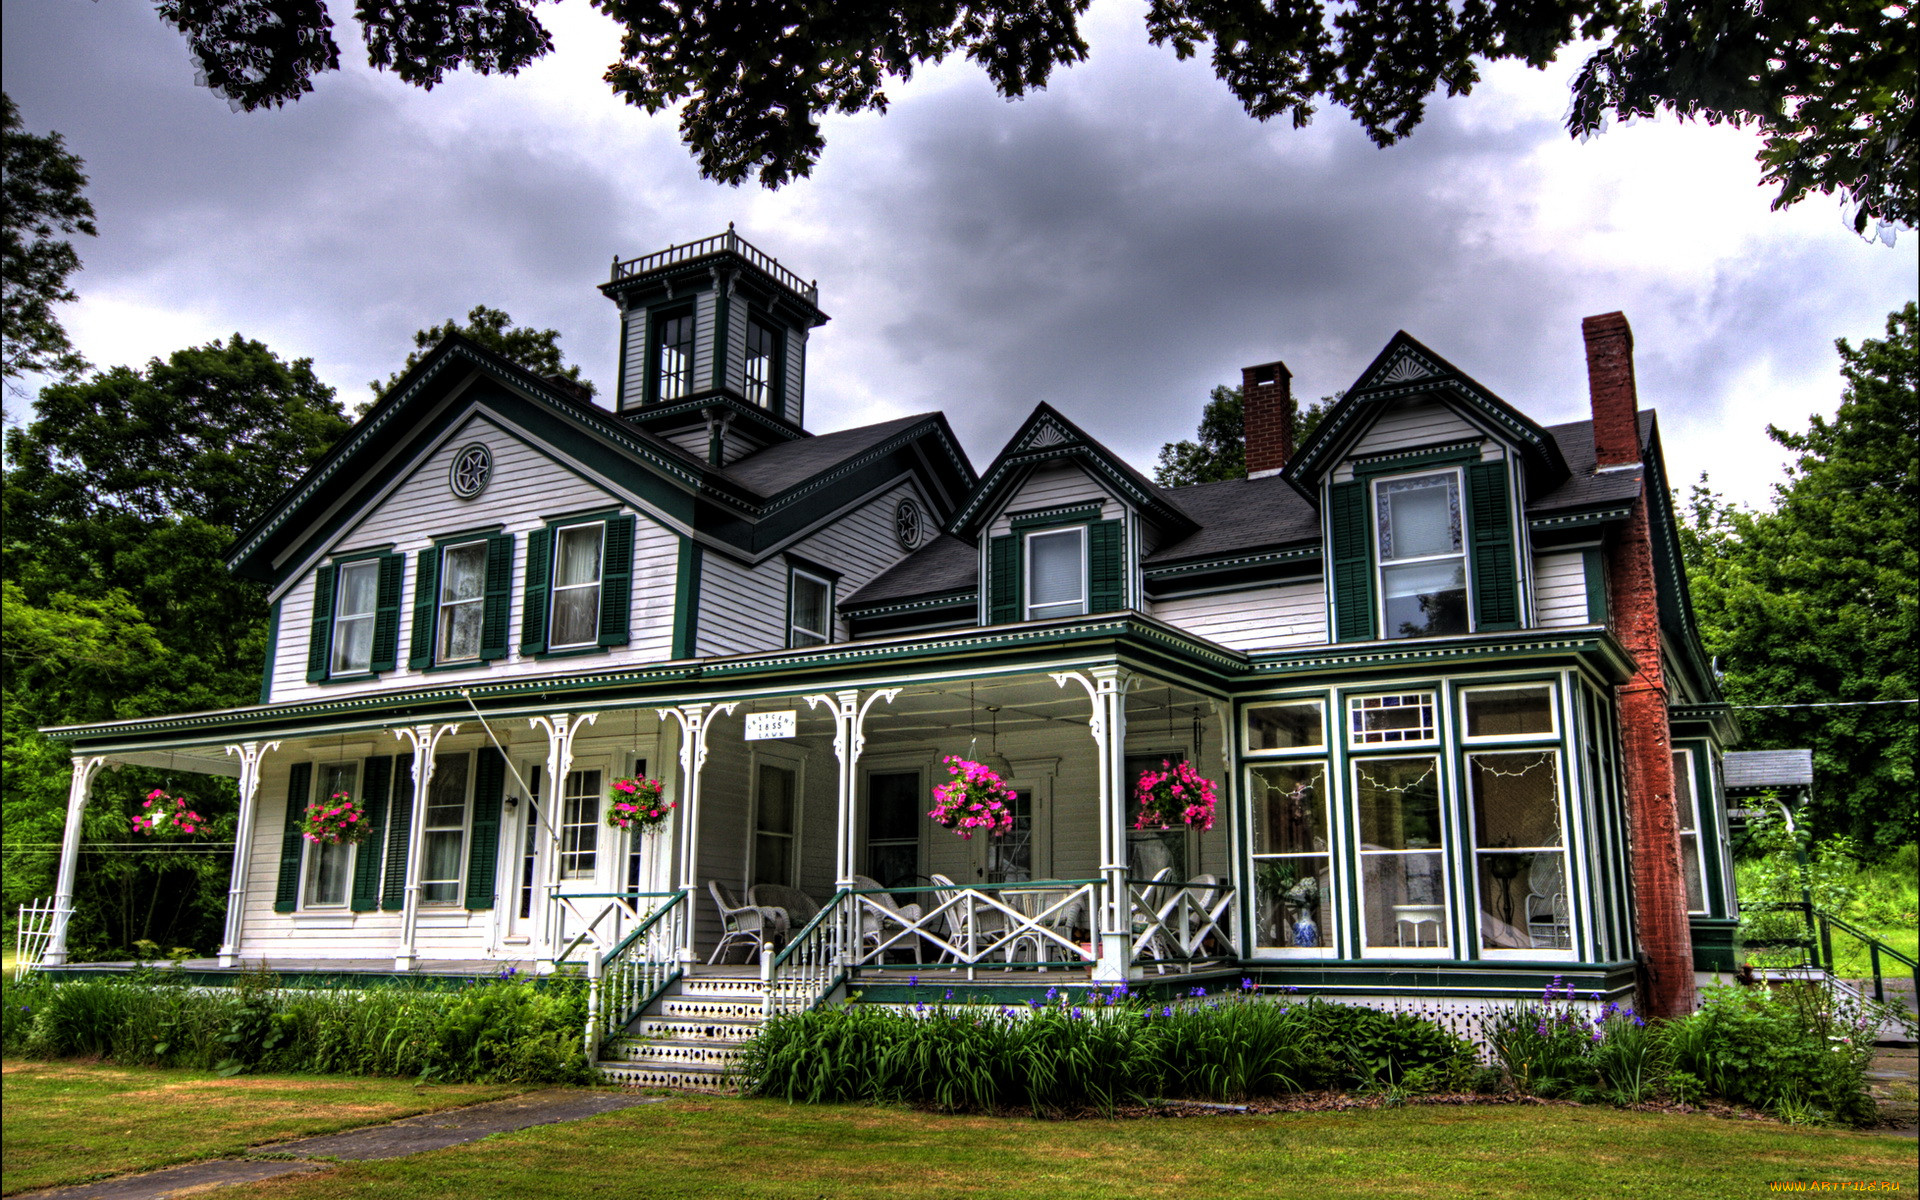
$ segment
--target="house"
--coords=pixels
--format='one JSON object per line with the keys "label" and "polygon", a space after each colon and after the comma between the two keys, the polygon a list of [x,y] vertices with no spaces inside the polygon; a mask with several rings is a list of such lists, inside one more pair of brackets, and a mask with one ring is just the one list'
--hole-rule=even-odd
{"label": "house", "polygon": [[[1719,761],[1735,732],[1693,628],[1654,413],[1637,409],[1630,329],[1618,313],[1585,321],[1593,419],[1544,427],[1404,332],[1393,337],[1299,447],[1291,444],[1290,374],[1278,361],[1245,369],[1248,478],[1176,489],[1158,486],[1047,404],[1038,405],[978,471],[938,412],[817,435],[806,427],[807,346],[826,319],[816,288],[731,232],[616,264],[601,289],[618,311],[621,368],[610,408],[451,336],[415,367],[230,551],[230,568],[270,588],[273,637],[258,706],[55,729],[75,756],[59,906],[71,908],[80,811],[101,768],[132,763],[237,777],[242,803],[220,971],[263,962],[285,971],[458,973],[582,961],[598,981],[608,1031],[689,988],[801,1006],[855,985],[865,999],[901,999],[903,973],[944,974],[982,988],[1227,976],[1334,997],[1483,1002],[1534,996],[1552,979],[1671,1012],[1691,1007],[1696,972],[1732,967],[1735,916]],[[1012,790],[1005,833],[961,838],[926,817],[950,756],[990,764]],[[1213,821],[1136,829],[1140,775],[1184,760],[1219,788]],[[342,792],[362,800],[374,833],[356,846],[305,842],[297,824],[308,804]],[[673,816],[652,834],[608,826],[612,782],[661,778]],[[825,908],[766,903],[730,923],[720,910],[754,885],[801,891]],[[759,949],[745,920],[785,943],[752,968],[708,963]],[[64,919],[45,961],[65,962]]]}

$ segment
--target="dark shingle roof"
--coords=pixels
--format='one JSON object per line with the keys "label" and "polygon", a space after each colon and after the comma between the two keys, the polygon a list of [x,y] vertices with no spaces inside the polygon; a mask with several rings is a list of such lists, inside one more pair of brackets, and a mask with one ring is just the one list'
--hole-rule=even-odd
{"label": "dark shingle roof", "polygon": [[796,440],[772,446],[738,460],[722,469],[721,473],[757,495],[770,497],[811,478],[912,426],[929,419],[929,414],[921,414]]}
{"label": "dark shingle roof", "polygon": [[[1591,419],[1550,426],[1547,431],[1557,442],[1570,471],[1568,480],[1551,492],[1531,499],[1528,508],[1532,514],[1577,509],[1614,502],[1630,501],[1639,494],[1642,470],[1635,468],[1596,473]],[[1653,410],[1642,410],[1638,414],[1641,441],[1644,449],[1651,439],[1654,420]]]}
{"label": "dark shingle roof", "polygon": [[1793,749],[1729,752],[1723,758],[1724,783],[1727,790],[1774,787],[1811,786],[1813,779],[1813,762],[1811,749]]}
{"label": "dark shingle roof", "polygon": [[978,557],[974,546],[941,532],[931,542],[883,572],[842,602],[843,606],[863,606],[916,596],[929,596],[975,588],[978,582]]}
{"label": "dark shingle roof", "polygon": [[1233,553],[1269,546],[1316,540],[1319,536],[1319,514],[1288,482],[1275,475],[1258,478],[1158,489],[1202,527],[1193,534],[1157,549],[1145,559],[1150,564]]}

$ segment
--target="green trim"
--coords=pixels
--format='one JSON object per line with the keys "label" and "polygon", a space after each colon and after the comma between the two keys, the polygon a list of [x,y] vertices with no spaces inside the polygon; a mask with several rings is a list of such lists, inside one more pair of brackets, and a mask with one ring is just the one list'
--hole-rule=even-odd
{"label": "green trim", "polygon": [[1473,439],[1430,448],[1401,451],[1352,459],[1350,465],[1356,478],[1362,480],[1437,466],[1448,466],[1480,463],[1482,459],[1481,444],[1486,439]]}
{"label": "green trim", "polygon": [[[1121,499],[1146,514],[1172,534],[1191,533],[1199,526],[1174,504],[1162,497],[1156,487],[1086,434],[1045,402],[1038,404],[946,526],[946,533],[971,541],[976,526],[992,517],[992,498],[1024,476],[1026,466],[1049,460],[1073,460],[1110,485]],[[1051,424],[1061,438],[1045,445],[1034,444],[1042,424]]]}
{"label": "green trim", "polygon": [[722,389],[728,385],[727,370],[730,349],[728,338],[733,297],[729,289],[723,286],[714,290],[714,334],[712,342],[712,359],[709,372],[709,386]]}
{"label": "green trim", "polygon": [[354,912],[378,911],[386,818],[394,779],[393,756],[375,756],[365,759],[362,765],[361,792],[367,815],[367,829],[364,839],[356,849],[349,908]]}
{"label": "green trim", "polygon": [[1694,970],[1731,973],[1738,970],[1742,944],[1739,934],[1739,920],[1716,918],[1694,914],[1689,917]]}
{"label": "green trim", "polygon": [[1017,532],[1053,526],[1061,526],[1098,521],[1104,508],[1100,503],[1085,504],[1078,503],[1047,508],[1030,510],[1018,514],[1008,513],[1011,531]]}
{"label": "green trim", "polygon": [[1609,618],[1604,562],[1600,547],[1589,547],[1582,550],[1582,561],[1588,624],[1604,624]]}
{"label": "green trim", "polygon": [[313,574],[313,597],[309,627],[308,661],[305,679],[309,683],[325,683],[329,678],[332,617],[337,586],[337,567],[329,563],[317,568]]}
{"label": "green trim", "polygon": [[863,605],[855,602],[843,602],[841,606],[842,613],[851,617],[870,618],[931,608],[978,605],[978,588],[956,590],[907,601]]}
{"label": "green trim", "polygon": [[1529,531],[1541,531],[1574,528],[1611,523],[1624,519],[1631,513],[1631,504],[1623,505],[1618,504],[1549,516],[1528,518]]}
{"label": "green trim", "polygon": [[1464,471],[1467,497],[1469,563],[1473,585],[1473,627],[1480,632],[1518,629],[1522,613],[1510,501],[1511,485],[1506,461],[1469,464]]}
{"label": "green trim", "polygon": [[[619,342],[616,381],[613,398],[615,410],[623,412],[627,409],[625,392],[627,381],[630,316],[633,310],[623,303],[618,302],[620,314]],[[644,307],[641,311],[644,320]]]}
{"label": "green trim", "polygon": [[1290,548],[1226,556],[1215,556],[1144,568],[1143,573],[1147,580],[1152,581],[1187,574],[1225,569],[1323,558],[1323,547],[1317,540],[1310,544],[1294,546]]}
{"label": "green trim", "polygon": [[1334,483],[1327,490],[1327,518],[1329,530],[1331,587],[1334,610],[1330,624],[1336,642],[1372,641],[1376,635],[1374,592],[1375,563],[1370,519],[1373,506],[1368,483],[1361,481]]}
{"label": "green trim", "polygon": [[271,702],[273,678],[277,648],[281,627],[282,605],[281,600],[274,600],[270,606],[269,625],[265,649],[259,698],[259,703],[266,704]]}
{"label": "green trim", "polygon": [[379,906],[382,911],[397,912],[404,908],[405,879],[410,851],[409,843],[415,798],[415,756],[409,753],[396,756],[388,807],[388,815]]}
{"label": "green trim", "polygon": [[689,538],[681,537],[676,573],[672,657],[677,660],[691,659],[696,656],[697,621],[703,551],[701,545]]}
{"label": "green trim", "polygon": [[504,529],[504,522],[495,522],[488,525],[446,533],[430,535],[432,547],[443,549],[449,545],[464,544],[483,540],[501,533]]}
{"label": "green trim", "polygon": [[468,845],[468,859],[463,905],[468,911],[489,910],[494,906],[502,824],[502,808],[507,766],[505,756],[493,746],[484,746],[477,751],[474,769],[474,794]]}

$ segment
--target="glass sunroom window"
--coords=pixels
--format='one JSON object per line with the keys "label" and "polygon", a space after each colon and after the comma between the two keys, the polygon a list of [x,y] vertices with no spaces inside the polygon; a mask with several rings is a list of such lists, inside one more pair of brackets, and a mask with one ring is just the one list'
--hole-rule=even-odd
{"label": "glass sunroom window", "polygon": [[1681,852],[1681,862],[1689,912],[1707,911],[1704,895],[1698,812],[1691,770],[1692,756],[1688,750],[1673,751],[1673,771],[1675,786],[1675,800]]}
{"label": "glass sunroom window", "polygon": [[332,647],[332,675],[349,674],[370,671],[375,628],[379,563],[374,559],[340,565],[338,569]]}
{"label": "glass sunroom window", "polygon": [[1438,757],[1360,759],[1354,763],[1354,798],[1360,841],[1361,899],[1365,948],[1379,951],[1419,950],[1438,951],[1450,946],[1444,831],[1441,816]]}
{"label": "glass sunroom window", "polygon": [[1434,636],[1463,633],[1469,629],[1465,550],[1458,473],[1446,473],[1383,481],[1375,485],[1380,562],[1383,635],[1388,638]]}
{"label": "glass sunroom window", "polygon": [[1033,534],[1027,536],[1028,597],[1026,619],[1037,620],[1083,615],[1087,610],[1087,580],[1086,531],[1083,526]]}
{"label": "glass sunroom window", "polygon": [[442,553],[438,627],[439,643],[435,661],[444,663],[478,658],[480,653],[482,621],[484,611],[487,546],[486,542],[474,542],[445,548]]}
{"label": "glass sunroom window", "polygon": [[1488,950],[1566,950],[1572,947],[1568,877],[1559,792],[1558,752],[1549,750],[1469,755],[1468,774],[1473,818],[1481,948]]}
{"label": "glass sunroom window", "polygon": [[1327,918],[1333,899],[1329,845],[1329,815],[1324,763],[1316,761],[1261,765],[1250,770],[1257,937],[1260,947],[1317,950],[1333,945],[1333,931]]}

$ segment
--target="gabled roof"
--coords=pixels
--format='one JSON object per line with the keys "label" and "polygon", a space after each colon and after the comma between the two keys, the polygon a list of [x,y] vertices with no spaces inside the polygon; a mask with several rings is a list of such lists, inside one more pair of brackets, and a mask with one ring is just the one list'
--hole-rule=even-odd
{"label": "gabled roof", "polygon": [[944,420],[940,413],[914,415],[871,425],[812,436],[767,447],[720,468],[721,473],[760,497],[772,497],[922,422]]}
{"label": "gabled roof", "polygon": [[1813,783],[1813,757],[1810,749],[1798,749],[1739,751],[1726,753],[1722,760],[1725,787],[1727,791],[1783,787],[1811,787]]}
{"label": "gabled roof", "polygon": [[1318,543],[1321,535],[1318,511],[1278,475],[1165,489],[1199,526],[1187,537],[1164,542],[1144,559],[1148,565],[1242,553],[1302,542]]}
{"label": "gabled roof", "polygon": [[1316,429],[1280,473],[1306,495],[1317,500],[1319,481],[1342,460],[1345,451],[1389,404],[1411,396],[1433,396],[1463,411],[1517,449],[1526,465],[1530,489],[1536,494],[1556,487],[1568,477],[1569,467],[1550,433],[1402,330],[1397,333],[1326,414]]}
{"label": "gabled roof", "polygon": [[978,554],[974,546],[944,533],[938,533],[930,542],[879,574],[840,602],[840,609],[852,610],[891,602],[904,597],[931,597],[971,591],[978,587]]}
{"label": "gabled roof", "polygon": [[1049,461],[1067,461],[1082,467],[1172,536],[1185,536],[1199,527],[1171,498],[1172,492],[1154,483],[1044,402],[1038,405],[981,477],[981,481],[947,524],[947,533],[970,539],[998,509],[1001,496],[1018,485],[1032,466]]}

